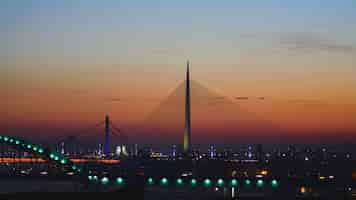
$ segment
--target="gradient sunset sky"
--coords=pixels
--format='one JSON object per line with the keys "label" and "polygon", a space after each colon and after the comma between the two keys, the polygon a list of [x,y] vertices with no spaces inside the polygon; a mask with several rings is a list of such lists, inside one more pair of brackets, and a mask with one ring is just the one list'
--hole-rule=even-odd
{"label": "gradient sunset sky", "polygon": [[[319,140],[356,140],[356,0],[333,0],[263,1],[258,0],[244,1],[191,1],[187,0],[171,1],[121,1],[117,0],[107,1],[58,1],[32,0],[14,1],[0,1],[0,132],[34,138],[57,138],[103,120],[105,114],[109,113],[114,123],[132,134],[132,138],[139,138],[143,141],[150,137],[141,124],[150,123],[145,119],[184,81],[186,60],[190,59],[193,79],[223,97],[235,106],[252,113],[261,120],[267,120],[284,131],[284,139],[297,139],[302,141]],[[208,129],[213,131],[216,112],[192,107],[193,133],[201,131],[194,139],[197,144],[205,136],[213,141],[224,134],[202,133]],[[227,135],[234,139],[254,137],[282,139],[272,134],[273,130],[253,135],[230,128]],[[237,112],[219,116],[222,124],[237,115],[239,120],[244,118]],[[169,121],[183,120],[174,115],[162,117]],[[174,136],[162,133],[161,138]],[[184,127],[177,131],[183,133]],[[194,125],[194,119],[199,122]]]}

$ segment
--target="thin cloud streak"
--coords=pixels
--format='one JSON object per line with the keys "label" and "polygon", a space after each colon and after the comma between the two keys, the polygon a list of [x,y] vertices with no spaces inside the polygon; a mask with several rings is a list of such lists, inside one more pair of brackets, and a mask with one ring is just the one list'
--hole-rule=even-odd
{"label": "thin cloud streak", "polygon": [[294,34],[284,35],[286,36],[281,36],[278,41],[281,46],[286,48],[291,51],[314,52],[318,51],[322,51],[340,53],[355,53],[356,51],[356,45],[348,44],[342,44],[335,41],[332,41],[323,37],[319,35],[308,33],[292,33]]}
{"label": "thin cloud streak", "polygon": [[314,106],[312,107],[319,106],[317,107],[323,106],[321,107],[326,106],[330,105],[325,101],[321,100],[309,99],[291,99],[293,100],[288,100],[284,102],[286,103],[298,105],[307,106],[307,107],[310,106]]}
{"label": "thin cloud streak", "polygon": [[236,100],[248,100],[250,98],[248,97],[235,97]]}

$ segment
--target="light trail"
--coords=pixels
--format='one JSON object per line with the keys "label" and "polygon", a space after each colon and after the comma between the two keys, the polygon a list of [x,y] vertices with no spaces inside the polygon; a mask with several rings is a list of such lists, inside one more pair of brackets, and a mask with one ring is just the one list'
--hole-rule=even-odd
{"label": "light trail", "polygon": [[[49,162],[41,158],[15,158],[5,157],[1,157],[0,159],[0,163],[44,163]],[[76,163],[96,163],[113,164],[118,164],[122,161],[119,160],[107,159],[70,159],[71,162]]]}

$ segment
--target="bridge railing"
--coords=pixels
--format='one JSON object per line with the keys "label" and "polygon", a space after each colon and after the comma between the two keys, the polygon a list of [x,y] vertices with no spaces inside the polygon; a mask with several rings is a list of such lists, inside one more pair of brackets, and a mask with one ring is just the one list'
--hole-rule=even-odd
{"label": "bridge railing", "polygon": [[75,173],[80,173],[82,169],[78,166],[72,162],[71,163],[70,159],[54,151],[50,151],[49,149],[41,145],[35,144],[32,143],[24,140],[17,137],[5,135],[0,135],[0,143],[4,143],[12,146],[13,147],[26,151],[38,156],[41,158],[54,164],[60,166],[67,171],[72,171]]}
{"label": "bridge railing", "polygon": [[257,188],[261,188],[268,187],[276,189],[280,186],[280,181],[276,179],[265,180],[263,179],[245,179],[233,178],[227,179],[219,178],[215,179],[211,178],[198,178],[190,177],[192,178],[182,177],[173,178],[161,177],[146,177],[145,183],[147,187],[153,186],[170,187],[208,187],[206,188],[213,187],[234,187]]}

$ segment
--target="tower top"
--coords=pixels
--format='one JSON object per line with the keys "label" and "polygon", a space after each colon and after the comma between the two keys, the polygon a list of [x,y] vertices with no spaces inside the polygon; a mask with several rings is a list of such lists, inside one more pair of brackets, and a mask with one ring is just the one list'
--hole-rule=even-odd
{"label": "tower top", "polygon": [[189,60],[187,60],[187,66],[186,77],[185,100],[185,127],[183,139],[183,145],[184,155],[185,153],[187,157],[191,150],[191,132],[190,105],[190,85],[189,64]]}
{"label": "tower top", "polygon": [[190,71],[189,66],[190,68],[190,63],[188,59],[187,61],[187,65],[186,68],[187,66],[186,73],[186,80],[190,81],[189,80],[190,76],[189,78]]}

